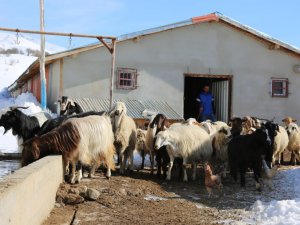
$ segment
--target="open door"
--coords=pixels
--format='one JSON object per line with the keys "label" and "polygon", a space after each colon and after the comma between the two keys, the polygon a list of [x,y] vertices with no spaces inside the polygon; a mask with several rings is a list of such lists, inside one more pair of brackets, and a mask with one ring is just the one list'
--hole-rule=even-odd
{"label": "open door", "polygon": [[202,90],[204,86],[208,84],[210,87],[210,89],[215,98],[216,114],[216,119],[220,121],[228,122],[231,115],[231,88],[232,76],[228,75],[212,75],[190,74],[185,74],[184,102],[184,118],[187,119],[192,117],[197,119],[199,116],[199,104],[196,100],[197,97]]}

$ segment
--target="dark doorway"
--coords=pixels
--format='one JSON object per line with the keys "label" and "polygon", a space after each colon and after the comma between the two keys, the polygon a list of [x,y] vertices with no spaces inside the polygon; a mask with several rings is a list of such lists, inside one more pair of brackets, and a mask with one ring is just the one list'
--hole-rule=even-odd
{"label": "dark doorway", "polygon": [[191,76],[187,74],[185,76],[184,99],[184,119],[193,118],[198,118],[199,114],[199,104],[196,100],[199,94],[202,90],[204,86],[208,84],[215,98],[216,111],[216,116],[217,120],[221,120],[222,121],[227,122],[231,112],[231,82],[232,76],[225,76],[227,75],[222,76],[218,75],[219,76],[211,75],[195,75]]}

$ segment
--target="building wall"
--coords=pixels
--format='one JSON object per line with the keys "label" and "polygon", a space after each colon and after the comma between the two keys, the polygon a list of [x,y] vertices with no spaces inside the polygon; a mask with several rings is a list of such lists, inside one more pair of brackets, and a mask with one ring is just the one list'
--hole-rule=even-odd
{"label": "building wall", "polygon": [[[116,67],[134,68],[138,69],[138,88],[134,90],[126,90],[114,89],[115,99],[157,99],[165,101],[179,113],[183,115],[184,73],[233,75],[233,89],[232,114],[237,116],[250,115],[272,119],[274,115],[278,122],[284,115],[290,115],[300,120],[300,109],[299,104],[300,92],[297,93],[297,88],[300,84],[300,74],[293,73],[293,66],[300,63],[300,58],[279,50],[270,50],[266,44],[251,37],[227,25],[219,23],[202,23],[145,36],[138,39],[125,41],[117,43]],[[64,58],[64,95],[76,97],[96,97],[109,98],[110,56],[107,50],[103,47],[76,55],[76,56]],[[269,85],[271,77],[289,78],[290,84],[289,89],[291,93],[288,98],[271,98]]]}

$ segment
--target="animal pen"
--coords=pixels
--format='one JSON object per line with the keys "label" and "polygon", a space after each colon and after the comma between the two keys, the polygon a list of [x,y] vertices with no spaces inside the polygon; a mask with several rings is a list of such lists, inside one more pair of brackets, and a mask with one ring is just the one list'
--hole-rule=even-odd
{"label": "animal pen", "polygon": [[[113,99],[113,88],[115,65],[116,45],[116,37],[110,36],[91,35],[81,34],[72,33],[54,32],[41,31],[31,30],[20,29],[6,28],[0,27],[0,30],[3,31],[12,32],[16,32],[17,34],[17,39],[19,33],[39,34],[43,35],[62,36],[68,37],[71,39],[72,37],[87,38],[95,38],[99,40],[107,49],[110,52],[111,56],[111,68],[110,87],[110,94],[109,92],[110,100],[110,107],[112,107]],[[43,64],[40,68],[45,70],[45,64],[44,62],[40,63]],[[44,95],[46,93],[41,92],[41,95]],[[110,43],[106,40],[110,40],[111,43]],[[42,74],[41,72],[40,75]]]}

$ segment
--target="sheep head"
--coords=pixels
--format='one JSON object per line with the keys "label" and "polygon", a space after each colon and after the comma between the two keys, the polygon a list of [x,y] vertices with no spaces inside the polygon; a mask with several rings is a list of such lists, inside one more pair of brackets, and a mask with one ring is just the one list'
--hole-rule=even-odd
{"label": "sheep head", "polygon": [[20,111],[16,109],[13,110],[9,109],[11,110],[7,110],[5,114],[2,114],[0,121],[0,126],[3,126],[4,128],[4,135],[8,130],[13,129],[13,135],[17,135],[18,132],[17,132],[20,128],[20,121],[18,115],[19,113],[20,115]]}
{"label": "sheep head", "polygon": [[22,166],[25,166],[31,163],[36,160],[40,157],[40,150],[39,137],[35,137],[27,141],[22,144],[23,145],[22,158]]}
{"label": "sheep head", "polygon": [[113,107],[110,111],[110,115],[113,116],[119,116],[127,114],[127,110],[126,106],[124,102],[116,102]]}
{"label": "sheep head", "polygon": [[234,117],[229,120],[229,124],[232,128],[231,132],[233,136],[240,135],[242,133],[243,129],[243,123],[246,121],[238,117]]}
{"label": "sheep head", "polygon": [[150,126],[150,128],[154,131],[155,129],[155,131],[154,135],[160,131],[166,130],[166,129],[170,127],[170,124],[166,116],[162,114],[157,114],[151,122],[149,126]]}
{"label": "sheep head", "polygon": [[165,146],[169,144],[168,138],[167,131],[162,131],[158,133],[155,138],[156,138],[154,145],[154,149],[157,150],[161,148],[163,146]]}
{"label": "sheep head", "polygon": [[140,129],[137,129],[137,143],[143,143],[145,141],[146,135],[144,131]]}
{"label": "sheep head", "polygon": [[298,134],[299,136],[299,128],[297,124],[295,123],[291,123],[287,126],[286,130],[288,134],[289,137],[294,136],[292,135]]}

